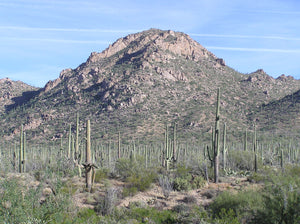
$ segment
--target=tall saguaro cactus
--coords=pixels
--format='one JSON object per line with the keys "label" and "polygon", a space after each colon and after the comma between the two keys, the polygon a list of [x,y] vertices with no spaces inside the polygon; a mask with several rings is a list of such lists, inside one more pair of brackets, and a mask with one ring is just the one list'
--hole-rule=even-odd
{"label": "tall saguaro cactus", "polygon": [[257,161],[257,141],[256,137],[257,139],[256,132],[256,125],[254,125],[254,130],[253,143],[254,159],[254,170],[256,173],[258,168]]}
{"label": "tall saguaro cactus", "polygon": [[86,187],[89,193],[90,191],[91,193],[92,183],[92,170],[91,163],[92,165],[91,148],[91,142],[90,125],[90,120],[87,121],[86,134],[86,162],[85,166],[86,176]]}
{"label": "tall saguaro cactus", "polygon": [[21,125],[20,136],[20,140],[19,157],[19,173],[27,172],[26,171],[25,165],[26,148],[26,135],[24,131],[23,130],[23,125]]}
{"label": "tall saguaro cactus", "polygon": [[175,162],[177,160],[176,155],[176,140],[177,142],[176,137],[176,122],[174,123],[173,136],[173,161]]}
{"label": "tall saguaro cactus", "polygon": [[220,119],[220,88],[218,88],[217,95],[216,114],[215,123],[214,142],[213,146],[214,152],[214,182],[217,183],[219,182],[219,150],[220,132],[220,123],[219,125]]}
{"label": "tall saguaro cactus", "polygon": [[79,149],[79,115],[77,112],[76,121],[76,130],[75,143],[74,162],[77,167],[78,167],[78,172],[80,178],[81,176],[81,164],[80,166],[81,158],[81,153]]}
{"label": "tall saguaro cactus", "polygon": [[226,123],[224,123],[223,136],[223,170],[227,169],[226,168],[226,155],[228,148],[227,150],[226,143]]}

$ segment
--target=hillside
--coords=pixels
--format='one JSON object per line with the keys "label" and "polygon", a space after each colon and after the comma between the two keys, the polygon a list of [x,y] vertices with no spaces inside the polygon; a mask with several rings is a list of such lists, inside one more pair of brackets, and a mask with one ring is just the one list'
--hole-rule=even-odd
{"label": "hillside", "polygon": [[8,109],[13,105],[19,105],[27,99],[31,97],[38,88],[33,87],[24,83],[20,81],[13,81],[8,78],[3,78],[5,79],[0,79],[0,113],[2,113],[6,110],[10,110]]}
{"label": "hillside", "polygon": [[[233,135],[238,136],[241,131],[252,127],[254,121],[259,122],[257,118],[267,116],[256,112],[258,107],[280,100],[285,100],[288,95],[294,93],[300,89],[300,81],[284,76],[274,79],[260,69],[248,75],[242,74],[227,66],[224,60],[217,57],[187,35],[179,32],[151,29],[146,31],[129,35],[118,40],[101,53],[92,53],[86,62],[73,69],[63,70],[57,79],[47,83],[45,87],[26,99],[21,107],[17,104],[9,107],[0,117],[0,124],[4,129],[4,139],[9,140],[13,139],[18,132],[20,124],[24,124],[29,139],[44,141],[52,139],[56,139],[66,136],[69,124],[75,124],[76,112],[80,113],[82,129],[86,119],[91,119],[94,138],[110,139],[115,137],[119,130],[128,140],[148,138],[163,139],[164,128],[166,123],[171,124],[175,122],[178,124],[178,137],[186,139],[194,137],[209,138],[210,127],[213,125],[216,95],[216,88],[221,87],[221,123],[226,122]],[[261,122],[260,128],[265,130],[269,128],[286,129],[274,116],[275,121],[272,126]],[[273,111],[281,112],[274,106]],[[256,113],[255,118],[250,116]]]}

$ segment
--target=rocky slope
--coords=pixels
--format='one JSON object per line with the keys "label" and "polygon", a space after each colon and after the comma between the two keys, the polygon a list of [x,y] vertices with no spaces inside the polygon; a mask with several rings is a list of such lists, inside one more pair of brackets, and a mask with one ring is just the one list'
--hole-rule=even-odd
{"label": "rocky slope", "polygon": [[[56,80],[48,82],[44,88],[40,90],[23,104],[22,109],[18,107],[2,115],[0,119],[0,125],[7,124],[4,135],[6,139],[12,139],[18,132],[19,124],[23,123],[31,138],[36,139],[55,139],[66,135],[69,123],[74,124],[76,112],[79,112],[82,120],[91,119],[93,126],[93,135],[97,138],[111,139],[119,131],[129,139],[134,138],[163,138],[163,132],[166,123],[170,124],[176,122],[178,126],[179,138],[207,137],[214,120],[216,89],[221,87],[221,121],[226,122],[233,135],[259,121],[257,109],[264,105],[284,98],[300,89],[300,81],[290,77],[282,76],[276,79],[268,76],[262,69],[248,75],[239,73],[226,65],[224,60],[217,57],[187,35],[179,32],[152,29],[131,35],[119,39],[101,53],[92,53],[86,62],[74,69],[65,69]],[[272,128],[281,128],[277,124]],[[256,118],[252,115],[257,113]]]}
{"label": "rocky slope", "polygon": [[29,85],[28,85],[20,81],[13,81],[8,78],[3,78],[5,79],[0,79],[0,113],[2,113],[9,109],[12,105],[19,105],[27,99],[31,97],[32,97],[33,93],[39,89]]}

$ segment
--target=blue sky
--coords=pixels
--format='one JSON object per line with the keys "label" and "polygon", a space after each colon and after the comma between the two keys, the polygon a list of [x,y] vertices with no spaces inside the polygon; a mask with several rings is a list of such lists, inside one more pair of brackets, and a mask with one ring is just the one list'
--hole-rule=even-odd
{"label": "blue sky", "polygon": [[152,0],[114,0],[110,1],[90,0],[0,0],[0,78],[8,77],[14,80],[20,80],[32,85],[40,87],[44,86],[47,81],[55,79],[59,76],[60,71],[66,68],[75,68],[86,60],[92,51],[100,52],[116,40],[129,34],[153,28],[185,32],[217,56],[225,59],[227,65],[243,73],[250,73],[260,68],[264,69],[270,76],[277,77],[282,74],[291,75],[300,80],[300,0],[262,0],[258,1],[242,0]]}

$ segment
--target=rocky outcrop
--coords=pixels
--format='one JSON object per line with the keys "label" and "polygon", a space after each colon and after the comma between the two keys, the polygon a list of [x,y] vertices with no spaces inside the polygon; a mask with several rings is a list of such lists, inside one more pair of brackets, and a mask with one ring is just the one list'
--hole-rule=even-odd
{"label": "rocky outcrop", "polygon": [[14,104],[16,99],[18,99],[18,101],[21,101],[24,92],[35,91],[39,89],[29,85],[28,85],[20,81],[14,81],[8,78],[2,78],[4,79],[0,79],[0,113],[5,111],[7,107]]}

